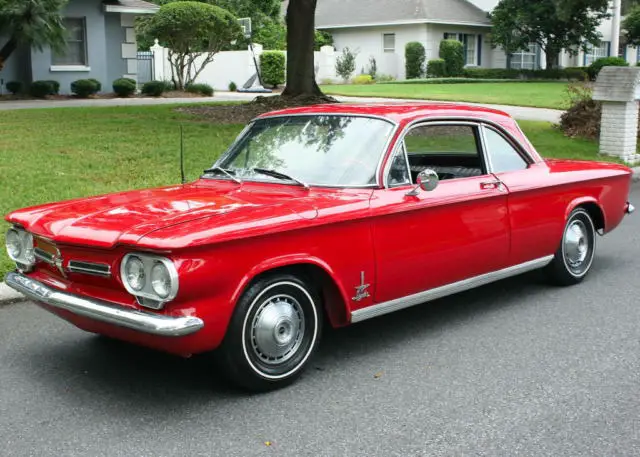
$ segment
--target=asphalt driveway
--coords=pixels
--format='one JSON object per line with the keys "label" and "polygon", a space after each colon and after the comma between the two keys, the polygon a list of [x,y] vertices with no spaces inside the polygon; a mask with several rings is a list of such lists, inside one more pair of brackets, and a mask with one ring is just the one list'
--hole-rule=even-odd
{"label": "asphalt driveway", "polygon": [[[229,389],[212,370],[207,356],[184,360],[109,341],[83,333],[27,302],[0,307],[0,455],[9,456],[437,456],[640,456],[640,214],[636,213],[607,238],[600,239],[595,265],[585,284],[564,289],[547,286],[536,272],[327,334],[316,362],[299,382],[287,389],[264,395],[249,395]],[[631,200],[640,203],[640,186],[635,185]]]}

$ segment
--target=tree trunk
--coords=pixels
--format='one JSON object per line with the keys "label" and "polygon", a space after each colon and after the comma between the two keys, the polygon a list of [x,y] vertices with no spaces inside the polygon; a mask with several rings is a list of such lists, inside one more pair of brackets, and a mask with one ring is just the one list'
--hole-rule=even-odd
{"label": "tree trunk", "polygon": [[4,67],[4,65],[10,56],[16,49],[18,44],[16,39],[13,36],[0,50],[0,72]]}
{"label": "tree trunk", "polygon": [[287,11],[286,21],[287,25],[287,80],[285,89],[281,95],[294,97],[302,95],[313,96],[321,96],[322,94],[315,80],[314,59],[315,27],[315,13],[317,0],[290,0]]}
{"label": "tree trunk", "polygon": [[546,55],[546,69],[548,70],[552,70],[554,69],[556,65],[556,61],[559,55],[559,52],[554,49],[546,49],[545,53]]}

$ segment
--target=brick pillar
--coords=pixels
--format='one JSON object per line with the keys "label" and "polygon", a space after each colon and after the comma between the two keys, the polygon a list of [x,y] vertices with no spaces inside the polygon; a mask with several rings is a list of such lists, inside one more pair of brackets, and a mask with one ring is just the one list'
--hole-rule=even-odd
{"label": "brick pillar", "polygon": [[598,76],[594,90],[593,99],[603,102],[600,136],[600,154],[619,157],[629,164],[640,163],[640,156],[637,152],[638,121],[639,117],[638,113],[640,96],[640,67],[604,67]]}
{"label": "brick pillar", "polygon": [[636,153],[637,143],[638,115],[639,106],[638,101],[628,102],[610,102],[604,101],[602,111],[602,122],[600,138],[600,153],[606,155],[619,157],[628,162],[633,162],[638,158]]}

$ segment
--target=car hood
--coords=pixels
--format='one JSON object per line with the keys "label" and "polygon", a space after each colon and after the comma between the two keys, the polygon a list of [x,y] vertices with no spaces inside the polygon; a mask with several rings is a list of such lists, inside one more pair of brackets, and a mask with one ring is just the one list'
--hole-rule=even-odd
{"label": "car hood", "polygon": [[233,184],[224,183],[216,187],[193,184],[105,195],[38,206],[16,211],[6,216],[9,222],[21,225],[27,230],[37,235],[51,239],[60,244],[72,244],[104,248],[110,248],[118,244],[136,244],[146,235],[159,230],[197,220],[211,219],[210,224],[219,226],[242,221],[255,224],[259,220],[276,220],[280,223],[292,223],[315,218],[318,214],[312,198],[308,198],[308,193],[298,188],[279,186],[272,186],[270,191],[263,188],[258,191],[239,187]]}

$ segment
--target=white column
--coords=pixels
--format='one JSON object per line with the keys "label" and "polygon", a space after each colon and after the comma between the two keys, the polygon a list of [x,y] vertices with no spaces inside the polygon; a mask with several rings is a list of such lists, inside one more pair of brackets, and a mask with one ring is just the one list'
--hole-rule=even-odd
{"label": "white column", "polygon": [[600,153],[606,155],[619,157],[630,163],[634,162],[639,159],[636,153],[637,141],[638,119],[638,101],[626,102],[621,102],[603,101],[602,112],[600,142]]}
{"label": "white column", "polygon": [[619,39],[620,35],[621,15],[621,0],[613,0],[613,15],[611,37],[611,57],[619,57]]}

